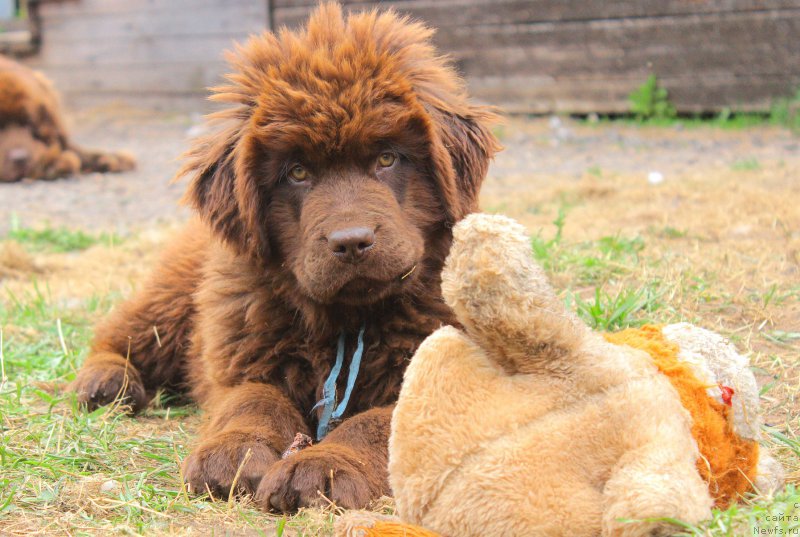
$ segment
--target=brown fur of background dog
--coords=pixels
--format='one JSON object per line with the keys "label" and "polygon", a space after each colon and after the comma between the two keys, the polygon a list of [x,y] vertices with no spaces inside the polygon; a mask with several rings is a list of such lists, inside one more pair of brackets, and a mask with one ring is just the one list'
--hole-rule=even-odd
{"label": "brown fur of background dog", "polygon": [[0,56],[0,182],[12,182],[25,178],[50,180],[83,172],[119,172],[133,169],[136,165],[133,157],[124,153],[107,153],[82,149],[70,141],[61,116],[59,99],[51,83],[42,75],[10,59]]}
{"label": "brown fur of background dog", "polygon": [[[488,127],[492,113],[468,104],[461,80],[430,44],[431,31],[391,12],[344,16],[337,5],[322,5],[303,30],[256,36],[229,56],[234,70],[229,85],[216,89],[214,99],[229,106],[215,117],[217,132],[196,142],[181,173],[191,178],[186,197],[199,216],[173,244],[147,286],[98,327],[92,351],[72,387],[90,408],[109,403],[120,393],[138,410],[160,386],[190,393],[208,413],[198,444],[184,463],[183,474],[192,491],[227,497],[239,467],[243,467],[235,488],[253,494],[264,508],[288,511],[325,502],[320,494],[346,508],[362,507],[388,492],[387,449],[391,413],[406,365],[421,341],[437,327],[454,321],[440,294],[440,273],[452,239],[451,226],[476,208],[479,188],[498,144]],[[333,365],[339,334],[346,333],[348,361],[361,326],[365,327],[363,361],[343,422],[319,443],[281,461],[296,433],[313,434],[321,409],[313,410]],[[342,232],[366,235],[340,247]],[[344,393],[347,361],[336,392]]]}

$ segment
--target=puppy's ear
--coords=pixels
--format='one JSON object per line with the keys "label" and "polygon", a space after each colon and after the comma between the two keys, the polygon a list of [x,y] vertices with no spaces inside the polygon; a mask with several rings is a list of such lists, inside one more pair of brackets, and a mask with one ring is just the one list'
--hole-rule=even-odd
{"label": "puppy's ear", "polygon": [[491,126],[498,118],[489,108],[466,106],[458,113],[438,108],[429,110],[433,123],[432,157],[435,177],[445,205],[449,220],[453,223],[478,209],[478,198],[481,185],[487,173],[489,162],[501,147],[491,130]]}
{"label": "puppy's ear", "polygon": [[182,201],[196,210],[202,220],[240,254],[253,255],[265,261],[268,257],[269,247],[262,211],[262,196],[255,181],[250,180],[248,168],[242,164],[242,158],[237,158],[242,149],[242,124],[233,124],[212,135],[197,140],[191,150],[185,155],[186,161],[175,177],[190,176],[190,181]]}
{"label": "puppy's ear", "polygon": [[490,128],[499,119],[491,108],[471,105],[469,101],[464,80],[456,71],[449,57],[439,55],[432,41],[434,30],[390,10],[372,19],[363,19],[364,24],[371,24],[370,32],[386,51],[390,53],[413,90],[414,100],[423,108],[434,178],[440,191],[449,222],[454,223],[477,208],[479,191],[492,157],[502,148]]}

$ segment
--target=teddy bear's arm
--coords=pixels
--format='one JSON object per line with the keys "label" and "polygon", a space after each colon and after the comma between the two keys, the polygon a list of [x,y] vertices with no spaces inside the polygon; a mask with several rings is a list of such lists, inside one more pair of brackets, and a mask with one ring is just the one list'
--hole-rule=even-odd
{"label": "teddy bear's arm", "polygon": [[488,356],[509,374],[553,372],[563,374],[589,330],[575,315],[568,311],[549,283],[543,269],[531,258],[530,241],[522,226],[510,219],[496,215],[473,214],[461,221],[454,229],[454,242],[442,273],[442,292],[446,303],[450,306],[469,337],[485,350]]}

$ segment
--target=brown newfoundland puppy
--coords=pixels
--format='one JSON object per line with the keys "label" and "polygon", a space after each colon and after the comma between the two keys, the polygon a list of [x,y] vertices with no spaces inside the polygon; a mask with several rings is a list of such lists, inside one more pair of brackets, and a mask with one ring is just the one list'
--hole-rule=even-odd
{"label": "brown newfoundland puppy", "polygon": [[[488,128],[491,112],[468,104],[460,79],[430,44],[431,31],[391,12],[358,14],[344,18],[338,5],[321,5],[304,30],[255,37],[229,57],[235,72],[213,98],[230,106],[214,118],[220,123],[216,133],[196,143],[182,172],[191,178],[186,197],[200,215],[166,253],[149,284],[98,328],[91,353],[73,385],[88,407],[107,404],[121,393],[136,410],[146,405],[150,394],[159,387],[188,391],[209,415],[199,442],[184,463],[183,475],[192,491],[227,497],[230,489],[255,494],[263,508],[288,511],[322,502],[321,494],[345,508],[361,507],[387,493],[387,447],[391,413],[407,363],[421,341],[441,324],[454,322],[440,295],[440,272],[451,241],[452,224],[475,209],[479,188],[498,143]],[[298,432],[325,439],[282,460],[281,456]]]}
{"label": "brown newfoundland puppy", "polygon": [[83,172],[116,172],[130,170],[135,167],[135,160],[129,155],[122,153],[115,154],[85,150],[70,142],[60,112],[59,99],[51,83],[42,75],[8,58],[0,56],[0,182],[13,182],[25,178],[50,180]]}

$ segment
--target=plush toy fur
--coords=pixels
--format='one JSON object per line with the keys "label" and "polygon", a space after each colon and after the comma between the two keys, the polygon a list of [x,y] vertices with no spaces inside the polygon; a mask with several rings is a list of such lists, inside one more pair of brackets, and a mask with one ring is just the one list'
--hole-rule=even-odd
{"label": "plush toy fur", "polygon": [[[645,328],[604,337],[592,331],[565,309],[530,256],[530,243],[521,226],[503,216],[471,215],[454,228],[454,242],[443,273],[442,293],[464,328],[442,327],[421,345],[408,368],[393,417],[390,447],[390,479],[400,517],[409,522],[447,536],[508,535],[662,535],[675,529],[663,517],[696,522],[708,517],[715,501],[724,506],[757,483],[773,488],[781,482],[779,465],[758,449],[758,393],[745,361],[717,335],[689,325]],[[340,535],[389,536],[389,521],[364,522],[364,515],[352,515],[339,522]],[[404,535],[426,535],[421,528],[406,526]]]}

